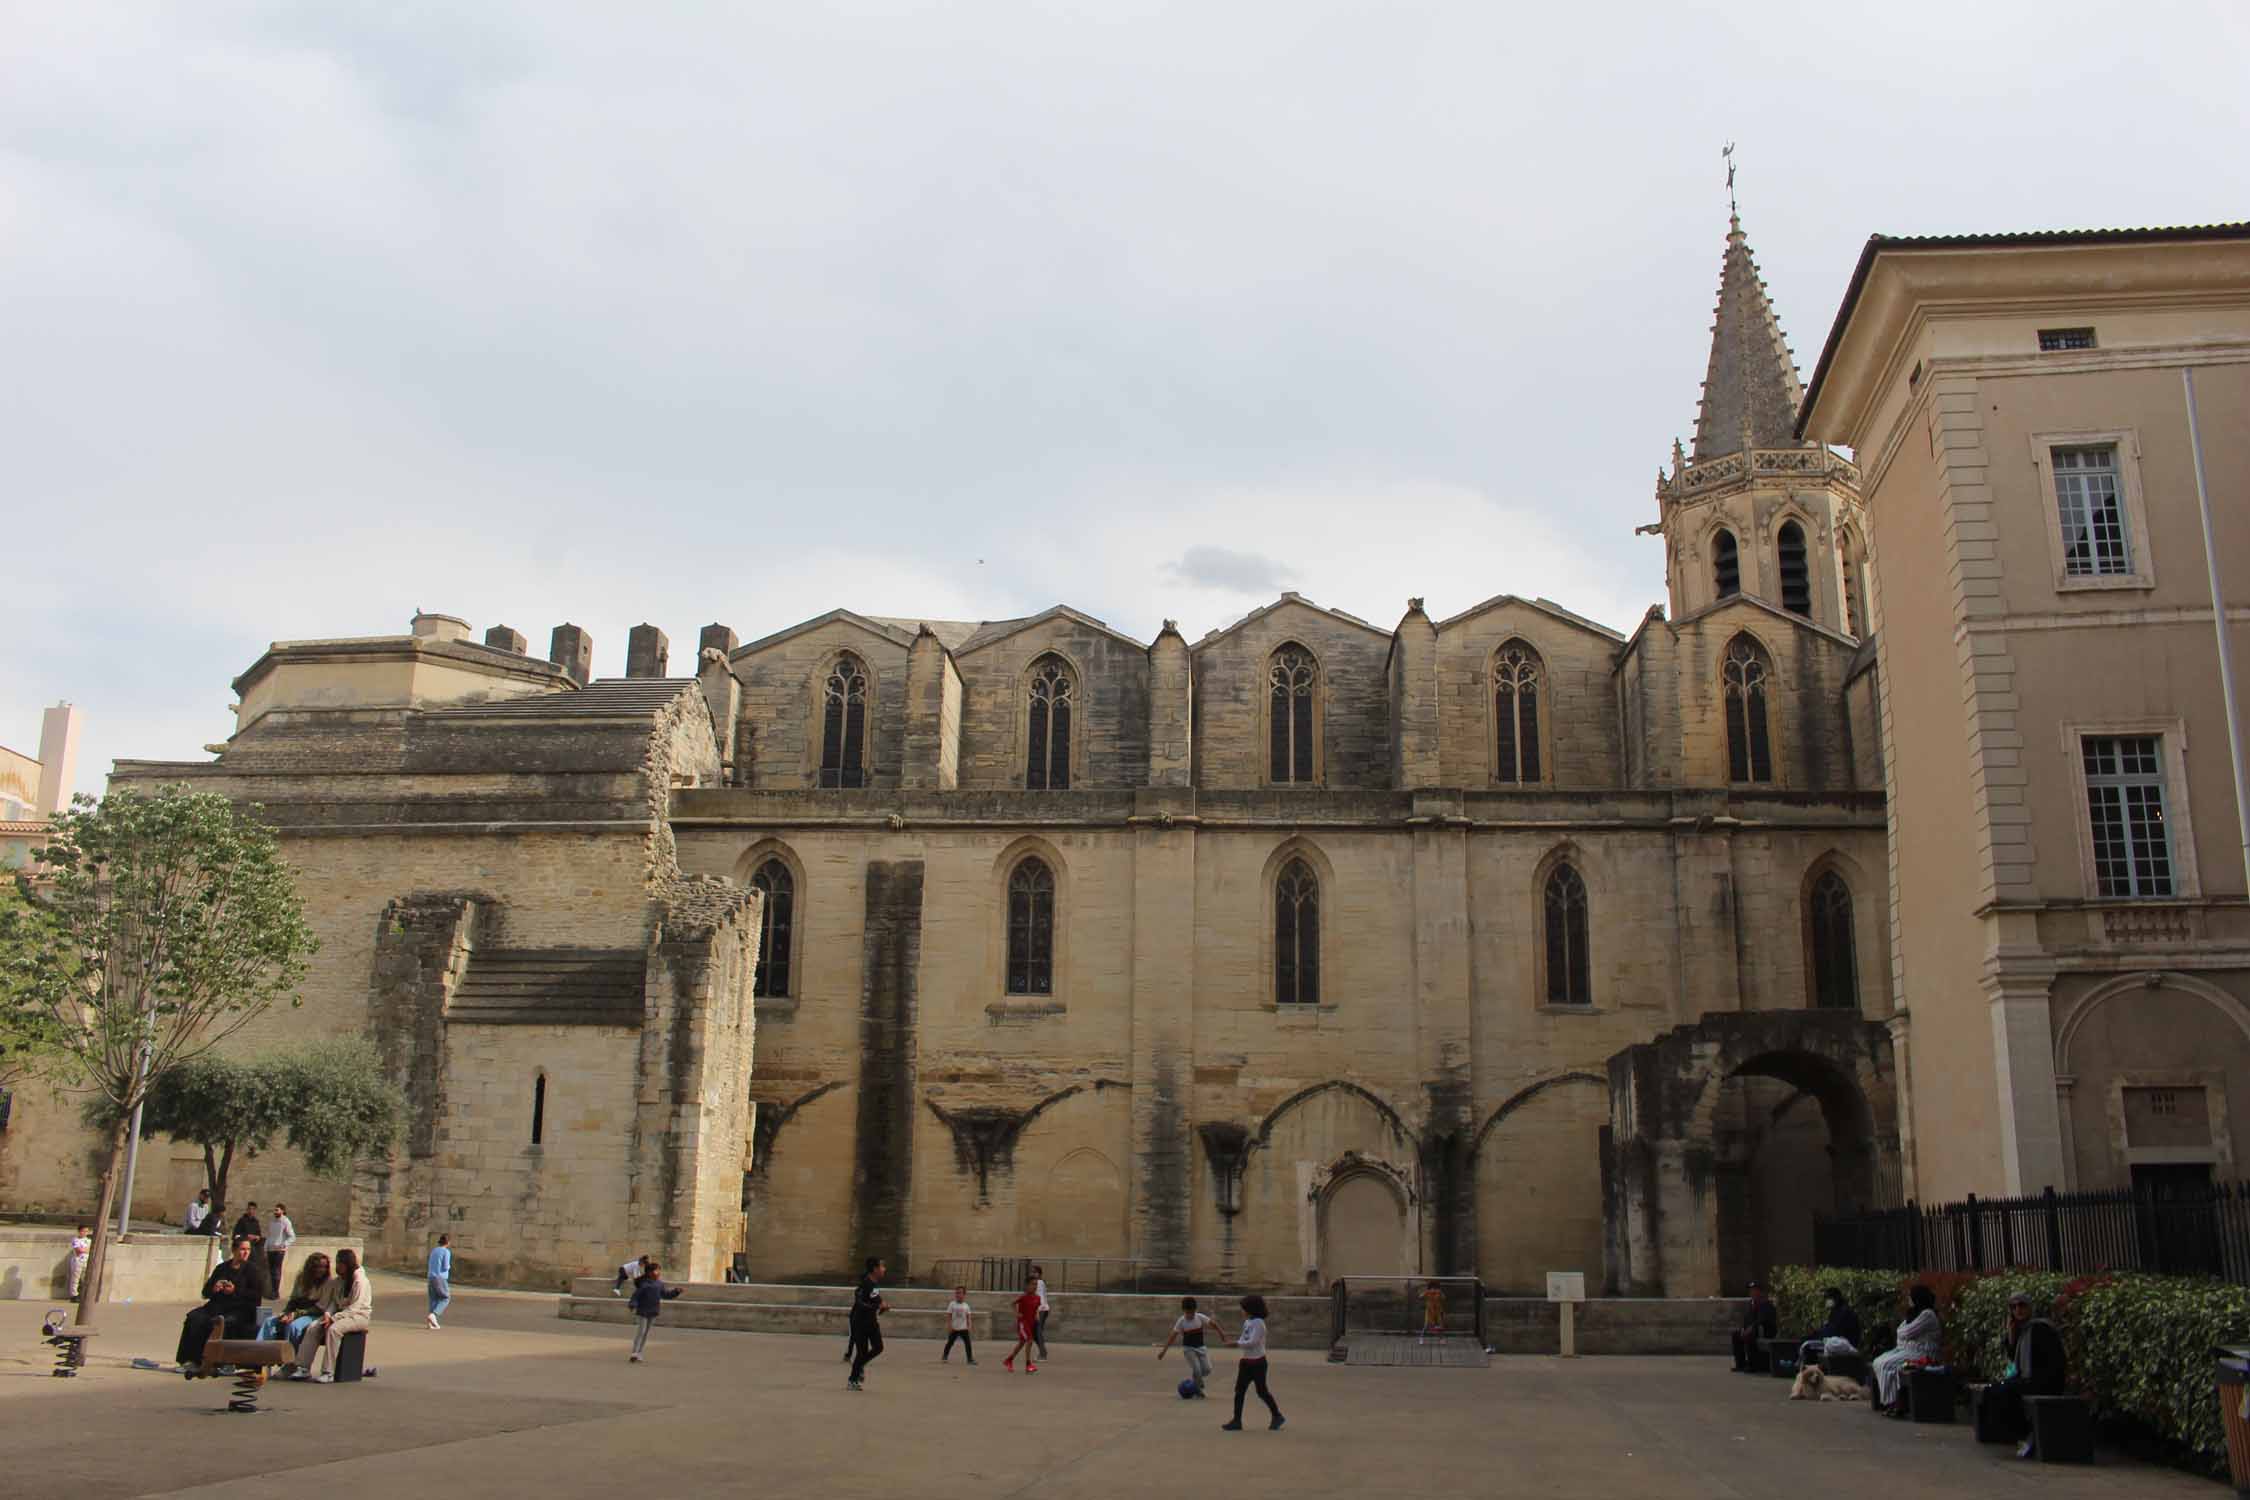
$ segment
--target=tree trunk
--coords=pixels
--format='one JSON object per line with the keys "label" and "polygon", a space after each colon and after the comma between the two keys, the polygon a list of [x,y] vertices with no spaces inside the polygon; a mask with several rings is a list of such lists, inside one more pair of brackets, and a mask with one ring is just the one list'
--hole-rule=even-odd
{"label": "tree trunk", "polygon": [[[234,1147],[231,1141],[223,1145],[212,1179],[213,1196],[216,1214],[223,1214],[227,1193]],[[218,1226],[220,1236],[231,1241],[231,1230],[229,1225],[222,1221]]]}
{"label": "tree trunk", "polygon": [[81,1280],[81,1292],[72,1322],[82,1326],[90,1323],[89,1309],[101,1300],[116,1196],[120,1189],[124,1158],[128,1148],[131,1124],[130,1113],[121,1113],[112,1133],[109,1166],[103,1177],[98,1210],[93,1223],[88,1259]]}

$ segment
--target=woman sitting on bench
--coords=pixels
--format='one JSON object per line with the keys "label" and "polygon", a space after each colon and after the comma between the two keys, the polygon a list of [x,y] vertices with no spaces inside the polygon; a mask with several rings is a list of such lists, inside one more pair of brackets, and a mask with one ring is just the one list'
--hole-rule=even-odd
{"label": "woman sitting on bench", "polygon": [[316,1350],[325,1356],[325,1367],[310,1377],[318,1383],[332,1383],[345,1334],[364,1331],[371,1325],[372,1289],[355,1252],[345,1248],[336,1254],[335,1273],[314,1298],[323,1315],[306,1329],[298,1341],[296,1379],[304,1380],[313,1369]]}
{"label": "woman sitting on bench", "polygon": [[1911,1364],[1935,1364],[1943,1359],[1943,1333],[1934,1293],[1927,1285],[1917,1284],[1909,1291],[1910,1315],[1896,1330],[1896,1347],[1876,1357],[1872,1364],[1877,1386],[1877,1408],[1895,1414],[1902,1409],[1901,1392],[1905,1369]]}

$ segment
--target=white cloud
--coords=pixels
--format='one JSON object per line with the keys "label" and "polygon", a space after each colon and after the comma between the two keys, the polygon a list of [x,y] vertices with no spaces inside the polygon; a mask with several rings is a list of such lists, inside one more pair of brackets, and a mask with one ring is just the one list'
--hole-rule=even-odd
{"label": "white cloud", "polygon": [[1786,324],[1808,366],[1866,233],[2203,220],[2239,212],[2250,160],[2181,147],[2237,134],[2244,13],[2221,5],[2135,13],[2136,68],[2117,57],[2112,10],[2090,6],[1655,9],[1623,27],[1605,12],[1303,0],[1233,5],[925,6],[878,0],[771,7],[116,4],[19,8],[0,38],[0,423],[15,560],[14,654],[0,666],[0,741],[25,739],[41,703],[68,696],[87,708],[86,788],[116,755],[186,755],[225,731],[226,682],[271,638],[398,629],[416,604],[518,626],[538,642],[563,617],[590,627],[614,670],[628,625],[651,618],[681,642],[715,618],[751,636],[832,607],[977,619],[1071,602],[1145,637],[1165,614],[1206,630],[1286,586],[1388,625],[1413,593],[1442,613],[1502,591],[1541,594],[1624,629],[1663,591],[1660,546],[1632,535],[1672,436],[1691,428],[1724,227],[1717,146],[1739,139],[1745,217]]}

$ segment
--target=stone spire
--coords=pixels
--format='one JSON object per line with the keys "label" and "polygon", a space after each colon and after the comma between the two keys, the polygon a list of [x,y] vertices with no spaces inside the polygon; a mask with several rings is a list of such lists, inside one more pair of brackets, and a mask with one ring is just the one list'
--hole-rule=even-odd
{"label": "stone spire", "polygon": [[1737,215],[1730,218],[1708,369],[1699,410],[1692,455],[1695,462],[1756,447],[1800,447],[1793,426],[1802,391],[1793,361]]}

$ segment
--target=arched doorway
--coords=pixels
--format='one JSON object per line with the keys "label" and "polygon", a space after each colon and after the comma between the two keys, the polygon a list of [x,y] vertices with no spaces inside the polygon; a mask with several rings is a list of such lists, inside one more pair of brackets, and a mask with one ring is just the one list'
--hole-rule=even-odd
{"label": "arched doorway", "polygon": [[1605,1220],[1609,1285],[1627,1295],[1700,1296],[1736,1294],[1746,1280],[1777,1261],[1798,1258],[1797,1241],[1808,1240],[1814,1213],[1874,1207],[1895,1197],[1898,1175],[1895,1087],[1887,1028],[1854,1014],[1830,1011],[1718,1013],[1611,1057],[1611,1122],[1604,1134],[1608,1187]]}
{"label": "arched doorway", "polygon": [[1320,1273],[1324,1285],[1341,1276],[1402,1276],[1414,1272],[1412,1240],[1405,1197],[1388,1175],[1367,1167],[1344,1170],[1327,1184],[1319,1197]]}

